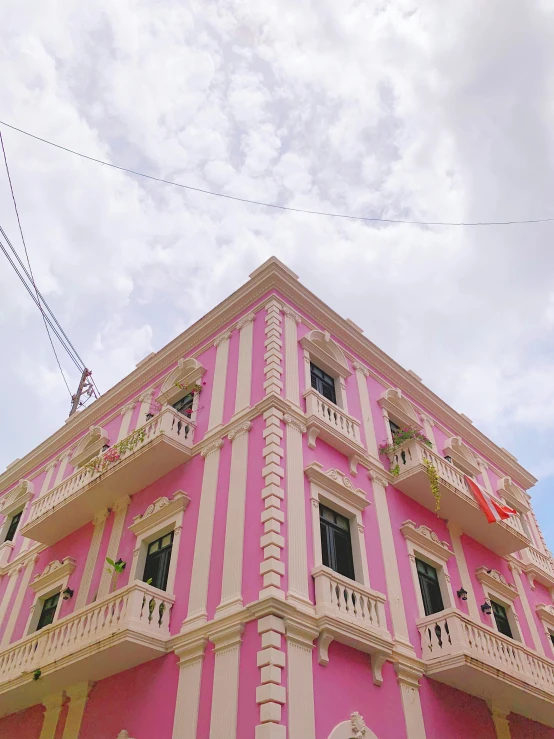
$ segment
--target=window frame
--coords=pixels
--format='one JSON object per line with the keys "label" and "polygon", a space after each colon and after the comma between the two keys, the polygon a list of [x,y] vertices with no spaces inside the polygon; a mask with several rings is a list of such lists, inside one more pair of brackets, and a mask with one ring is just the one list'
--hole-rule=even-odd
{"label": "window frame", "polygon": [[[328,332],[314,330],[300,340],[300,344],[304,351],[305,383],[304,395],[310,391],[319,392],[311,386],[311,363],[334,379],[335,383],[336,406],[348,413],[348,406],[346,388],[346,379],[352,375],[343,351],[330,336]],[[322,344],[330,347],[333,351],[324,351]]]}
{"label": "window frame", "polygon": [[[152,583],[152,587],[155,587],[166,592],[169,575],[169,571],[174,554],[173,549],[175,536],[173,528],[170,531],[160,536],[147,544],[146,549],[145,561],[142,576],[143,582],[147,582],[146,576],[149,557],[153,557],[162,551],[170,549],[169,560],[165,574],[165,588],[160,588]],[[163,542],[163,539],[168,536],[172,537],[171,538],[170,544],[164,547],[160,546],[156,552],[150,552],[150,547],[157,542]]]}
{"label": "window frame", "polygon": [[407,519],[400,528],[406,542],[412,577],[420,618],[426,618],[424,603],[420,585],[419,575],[417,569],[416,559],[420,560],[434,568],[437,572],[437,577],[443,604],[443,611],[455,606],[450,576],[447,563],[450,557],[456,556],[445,540],[441,542],[437,534],[428,527],[424,525],[417,526],[415,522]]}
{"label": "window frame", "polygon": [[[41,575],[35,577],[30,586],[35,592],[35,598],[30,610],[28,621],[24,633],[28,635],[36,631],[42,612],[44,601],[57,593],[62,593],[68,586],[69,579],[75,568],[75,560],[68,557],[60,561],[55,560],[47,564]],[[59,618],[60,610],[64,599],[60,597],[53,617],[52,624],[56,622]]]}
{"label": "window frame", "polygon": [[[416,569],[418,576],[418,581],[424,609],[426,617],[444,611],[444,602],[440,585],[439,574],[439,569],[430,564],[425,560],[420,557],[416,557]],[[428,613],[425,607],[426,599],[426,595],[428,596],[429,604],[432,607],[429,591],[425,592],[426,589],[423,587],[422,580],[425,581],[430,582],[438,588],[438,594],[442,607],[436,610],[432,610]],[[418,565],[420,563],[433,570],[435,574],[435,578],[431,578],[427,573],[422,572]]]}
{"label": "window frame", "polygon": [[[37,632],[50,625],[54,623],[57,614],[59,609],[58,608],[60,600],[61,590],[57,589],[52,595],[41,598],[41,606],[35,630]],[[46,602],[54,597],[56,597],[56,602],[53,608],[52,618],[49,622],[44,624],[41,627],[41,621],[45,611]]]}
{"label": "window frame", "polygon": [[336,469],[331,469],[324,473],[322,464],[315,462],[309,465],[305,470],[306,475],[310,481],[310,497],[312,505],[312,538],[314,562],[314,568],[323,567],[320,526],[320,504],[349,519],[350,529],[351,545],[355,577],[353,581],[370,588],[370,581],[362,512],[371,504],[367,499],[363,490],[354,488],[348,476]]}
{"label": "window frame", "polygon": [[515,599],[520,596],[517,589],[506,581],[504,577],[496,570],[489,570],[485,567],[481,567],[476,570],[476,577],[481,584],[484,592],[485,600],[491,603],[491,614],[484,617],[488,620],[486,622],[496,632],[505,638],[509,638],[498,629],[494,615],[492,611],[492,600],[504,607],[512,633],[512,639],[524,645],[522,633],[519,624],[519,618],[515,609],[514,604]]}
{"label": "window frame", "polygon": [[[322,565],[328,567],[342,576],[355,581],[355,574],[351,526],[351,520],[334,509],[327,506],[320,502],[319,506],[320,520],[320,538],[322,546]],[[344,540],[348,542],[348,554],[347,558],[348,569],[353,574],[347,574],[332,566],[332,561],[337,566],[337,559],[336,536],[329,536],[330,532],[341,535]],[[337,524],[326,519],[322,514],[322,508],[345,520],[348,528],[342,528]],[[323,561],[323,529],[326,529],[326,535],[328,555],[329,563],[326,565]]]}
{"label": "window frame", "polygon": [[[16,534],[20,527],[23,515],[24,509],[23,507],[18,511],[12,514],[8,518],[9,523],[2,543],[9,542],[13,542]],[[7,538],[10,532],[13,525],[13,522],[16,517],[20,517],[18,519],[11,538]]]}
{"label": "window frame", "polygon": [[136,537],[131,568],[130,581],[139,581],[144,583],[143,577],[148,547],[151,543],[173,531],[173,542],[165,593],[173,596],[180,543],[180,539],[184,513],[191,499],[180,489],[174,493],[172,499],[162,497],[157,499],[147,507],[144,513],[134,517],[133,522],[129,527]]}
{"label": "window frame", "polygon": [[[315,390],[329,402],[337,405],[337,386],[336,378],[329,374],[324,370],[312,361],[310,361],[310,376],[311,388]],[[332,388],[332,392],[333,398],[328,398],[321,390],[314,386],[314,376],[317,382],[318,379],[322,387],[325,385]],[[314,369],[326,377],[320,378],[314,373]],[[327,378],[332,382],[327,382],[325,378]]]}

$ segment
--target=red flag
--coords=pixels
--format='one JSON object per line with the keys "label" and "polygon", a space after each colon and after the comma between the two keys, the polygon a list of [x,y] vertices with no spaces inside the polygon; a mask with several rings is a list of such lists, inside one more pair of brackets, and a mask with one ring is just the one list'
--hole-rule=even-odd
{"label": "red flag", "polygon": [[489,493],[485,491],[471,478],[465,475],[465,479],[474,497],[484,512],[489,523],[493,523],[502,520],[506,520],[511,516],[517,514],[518,512],[506,505],[504,505],[495,500]]}

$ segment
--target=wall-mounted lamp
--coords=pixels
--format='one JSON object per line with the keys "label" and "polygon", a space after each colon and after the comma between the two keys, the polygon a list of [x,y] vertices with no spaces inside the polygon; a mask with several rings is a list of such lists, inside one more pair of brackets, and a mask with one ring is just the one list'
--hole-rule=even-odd
{"label": "wall-mounted lamp", "polygon": [[467,601],[467,599],[468,595],[467,592],[462,586],[457,592],[458,597],[463,601]]}
{"label": "wall-mounted lamp", "polygon": [[68,587],[62,592],[63,601],[64,600],[68,600],[73,597],[74,593],[74,590]]}
{"label": "wall-mounted lamp", "polygon": [[490,615],[492,611],[491,605],[489,601],[485,601],[485,603],[481,605],[481,609],[484,614],[486,615]]}
{"label": "wall-mounted lamp", "polygon": [[121,567],[121,570],[125,569],[126,565],[126,561],[125,563],[120,557],[115,563],[115,565],[117,565]]}

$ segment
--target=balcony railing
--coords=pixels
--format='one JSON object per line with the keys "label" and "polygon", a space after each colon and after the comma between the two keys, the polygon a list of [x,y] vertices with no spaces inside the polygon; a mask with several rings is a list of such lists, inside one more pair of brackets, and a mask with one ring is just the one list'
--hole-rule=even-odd
{"label": "balcony railing", "polygon": [[[320,646],[325,643],[325,653],[330,642],[334,639],[347,645],[376,656],[373,666],[379,670],[383,660],[390,655],[392,648],[392,641],[387,628],[384,607],[385,595],[347,578],[325,566],[318,566],[312,570],[315,588],[316,616],[323,639],[320,638]],[[320,653],[320,662],[326,661],[326,656]]]}
{"label": "balcony railing", "polygon": [[365,451],[361,443],[360,432],[360,422],[333,403],[328,400],[314,389],[310,388],[304,394],[306,401],[306,423],[308,430],[308,444],[313,448],[318,437],[348,456]]}
{"label": "balcony railing", "polygon": [[78,470],[56,487],[33,502],[28,521],[21,531],[23,535],[40,542],[52,545],[90,521],[98,511],[114,504],[117,499],[125,495],[132,495],[154,482],[190,458],[194,433],[194,424],[172,408],[166,408],[129,436],[134,442],[132,447],[121,453],[120,457],[99,470],[88,467]]}
{"label": "balcony railing", "polygon": [[554,588],[554,562],[551,556],[545,554],[530,545],[527,549],[522,550],[521,554],[523,567],[532,585],[536,579],[548,588]]}
{"label": "balcony railing", "polygon": [[[15,712],[40,702],[43,695],[62,689],[66,684],[88,680],[99,680],[141,664],[164,654],[169,636],[169,620],[174,597],[141,582],[136,582],[116,592],[6,647],[0,654],[0,716]],[[40,680],[34,680],[34,670],[40,670]]]}
{"label": "balcony railing", "polygon": [[554,727],[554,662],[542,657],[519,642],[509,638],[480,623],[476,623],[464,614],[454,609],[449,609],[418,621],[422,647],[422,658],[426,666],[426,674],[432,678],[475,696],[506,707],[511,711]]}
{"label": "balcony railing", "polygon": [[395,487],[428,509],[435,511],[435,499],[431,492],[429,480],[424,460],[429,460],[437,470],[441,495],[439,517],[458,523],[466,534],[501,556],[529,547],[530,541],[524,531],[519,515],[512,516],[507,520],[489,524],[483,512],[471,493],[462,472],[428,447],[417,440],[412,440],[406,443],[390,456],[391,467],[398,465],[399,473],[393,483]]}

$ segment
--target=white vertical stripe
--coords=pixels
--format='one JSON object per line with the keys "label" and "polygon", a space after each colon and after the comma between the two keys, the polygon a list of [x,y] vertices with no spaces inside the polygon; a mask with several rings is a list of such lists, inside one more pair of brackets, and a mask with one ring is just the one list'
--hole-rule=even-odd
{"label": "white vertical stripe", "polygon": [[[130,502],[129,496],[124,496],[117,500],[113,508],[115,515],[105,558],[109,558],[115,561],[117,557],[125,519],[128,506]],[[112,575],[105,562],[103,565],[103,569],[98,592],[98,600],[109,594],[110,587],[112,580]]]}
{"label": "white vertical stripe", "polygon": [[236,396],[235,401],[235,414],[250,406],[251,396],[252,361],[253,343],[253,323],[255,316],[251,313],[241,319],[236,327],[240,330]]}

